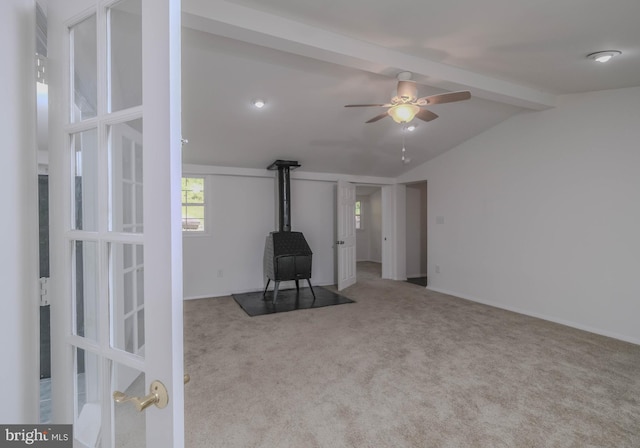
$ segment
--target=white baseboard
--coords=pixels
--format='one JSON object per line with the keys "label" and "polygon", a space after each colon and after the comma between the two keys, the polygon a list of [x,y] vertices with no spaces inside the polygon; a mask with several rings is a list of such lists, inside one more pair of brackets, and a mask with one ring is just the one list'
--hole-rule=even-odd
{"label": "white baseboard", "polygon": [[217,295],[203,295],[201,296],[191,296],[183,297],[183,301],[192,300],[208,299],[213,298],[225,297],[229,295],[215,296]]}
{"label": "white baseboard", "polygon": [[615,339],[640,345],[640,339],[635,338],[582,324],[564,319],[546,315],[517,307],[506,306],[503,304],[485,300],[443,289],[427,286],[426,289],[445,294],[468,300],[501,309],[556,323],[581,330]]}
{"label": "white baseboard", "polygon": [[237,290],[231,291],[223,291],[225,292],[218,291],[210,293],[206,295],[190,296],[184,297],[183,300],[194,300],[208,298],[215,298],[231,296],[233,294],[240,294],[244,293],[253,292],[264,289],[264,285],[261,287],[257,287],[245,288]]}
{"label": "white baseboard", "polygon": [[[234,294],[240,294],[259,291],[264,291],[264,284],[263,286],[237,290],[221,293],[223,292],[214,292],[210,294],[205,295],[191,296],[187,296],[183,297],[183,300],[194,300],[210,298],[215,298],[226,297],[230,296]],[[291,289],[296,286],[292,280],[290,285],[287,284],[290,282],[282,282],[280,289],[281,290]],[[318,284],[312,283],[312,287],[320,286],[318,287],[327,286],[333,286],[335,283],[328,283]],[[308,284],[300,282],[300,288],[308,288]],[[267,291],[273,291],[273,283],[272,281]]]}

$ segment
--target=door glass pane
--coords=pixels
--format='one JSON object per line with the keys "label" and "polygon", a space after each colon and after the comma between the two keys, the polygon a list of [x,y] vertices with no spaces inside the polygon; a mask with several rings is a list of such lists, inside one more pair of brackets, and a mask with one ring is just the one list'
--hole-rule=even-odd
{"label": "door glass pane", "polygon": [[76,349],[74,388],[75,389],[76,419],[74,426],[74,438],[85,446],[98,447],[102,446],[100,437],[101,435],[101,374],[100,376],[101,366],[100,361],[97,355],[79,348]]}
{"label": "door glass pane", "polygon": [[87,131],[71,134],[71,143],[73,159],[73,199],[72,204],[74,212],[73,228],[79,230],[96,231],[98,227],[98,209],[97,205],[98,197],[98,189],[97,185],[98,173],[97,129],[92,129]]}
{"label": "door glass pane", "polygon": [[74,271],[73,292],[75,316],[75,323],[74,328],[75,334],[92,340],[97,341],[98,335],[98,290],[98,246],[96,242],[79,241],[75,241],[73,248],[73,265]]}
{"label": "door glass pane", "polygon": [[72,70],[74,75],[70,78],[72,98],[70,121],[75,122],[97,116],[97,55],[96,32],[96,15],[94,14],[70,28]]}
{"label": "door glass pane", "polygon": [[109,268],[111,312],[112,346],[133,354],[144,356],[144,272],[143,245],[112,243]]}
{"label": "door glass pane", "polygon": [[[137,448],[146,446],[146,430],[145,413],[152,410],[139,412],[133,402],[117,403],[114,402],[113,407],[115,438],[115,447],[128,448]],[[130,397],[144,397],[150,392],[145,387],[145,377],[144,373],[132,368],[119,364],[114,364],[112,374],[112,392],[119,391]]]}
{"label": "door glass pane", "polygon": [[142,120],[139,119],[111,126],[109,131],[110,141],[111,176],[110,180],[111,198],[111,220],[110,227],[113,232],[143,233],[143,196],[142,143]]}
{"label": "door glass pane", "polygon": [[110,49],[110,111],[116,111],[142,104],[142,39],[141,0],[125,0],[118,3],[109,9]]}

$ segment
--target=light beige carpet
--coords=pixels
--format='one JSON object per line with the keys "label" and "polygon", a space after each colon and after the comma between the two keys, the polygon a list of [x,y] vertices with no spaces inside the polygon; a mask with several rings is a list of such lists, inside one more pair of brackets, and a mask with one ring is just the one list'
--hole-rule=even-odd
{"label": "light beige carpet", "polygon": [[358,303],[249,318],[230,297],[185,302],[185,369],[193,378],[186,388],[186,447],[260,447],[279,448],[350,447],[640,447],[640,346],[623,342],[430,291],[414,284],[379,279],[379,264],[359,264],[358,283],[342,293]]}

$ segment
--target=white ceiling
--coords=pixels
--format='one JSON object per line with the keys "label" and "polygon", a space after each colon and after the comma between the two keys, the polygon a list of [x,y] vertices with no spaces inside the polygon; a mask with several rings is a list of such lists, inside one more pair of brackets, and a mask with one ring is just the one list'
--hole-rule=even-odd
{"label": "white ceiling", "polygon": [[[256,168],[265,168],[275,159],[297,159],[306,171],[394,177],[440,154],[517,113],[554,107],[557,95],[640,85],[640,0],[571,0],[555,1],[488,0],[408,1],[380,2],[368,0],[183,0],[183,135],[190,140],[183,153],[185,163]],[[429,123],[417,121],[418,129],[405,137],[410,164],[401,164],[402,129],[389,118],[368,125],[363,122],[385,110],[376,108],[345,109],[344,104],[387,102],[393,94],[398,71],[413,71],[421,96],[462,89],[471,90],[472,100],[434,106],[430,109],[441,117]],[[586,59],[588,52],[617,49],[623,54],[608,64],[597,64]],[[267,107],[261,110],[251,108],[251,100],[259,97],[267,100]]]}

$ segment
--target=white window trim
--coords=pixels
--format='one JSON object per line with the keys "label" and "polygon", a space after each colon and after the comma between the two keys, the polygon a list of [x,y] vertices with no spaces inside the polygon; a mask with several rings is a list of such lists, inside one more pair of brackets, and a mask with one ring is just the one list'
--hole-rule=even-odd
{"label": "white window trim", "polygon": [[[199,178],[203,179],[204,201],[202,204],[204,207],[204,230],[188,231],[182,230],[183,237],[205,237],[210,236],[211,219],[209,210],[210,194],[209,188],[210,180],[208,175],[199,174],[183,173],[181,178]],[[181,196],[181,209],[184,204]],[[181,220],[182,222],[182,215]]]}

